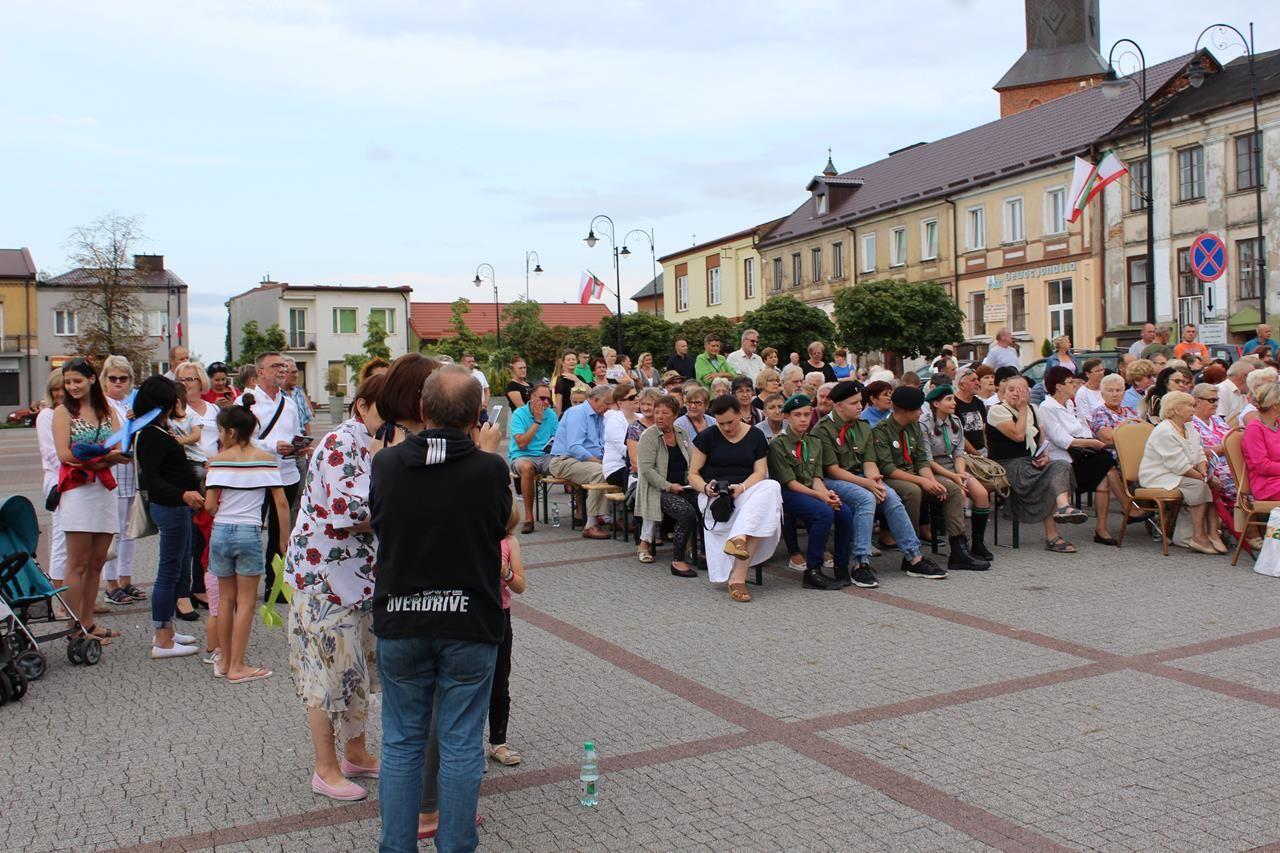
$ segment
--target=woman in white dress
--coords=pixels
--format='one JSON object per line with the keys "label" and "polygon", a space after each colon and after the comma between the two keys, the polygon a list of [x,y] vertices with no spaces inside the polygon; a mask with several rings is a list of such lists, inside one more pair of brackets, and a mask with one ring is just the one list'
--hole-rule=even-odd
{"label": "woman in white dress", "polygon": [[64,582],[69,589],[64,599],[80,620],[85,631],[106,643],[119,633],[94,625],[94,604],[104,562],[112,539],[119,527],[115,482],[110,469],[127,458],[115,450],[83,462],[74,450],[103,444],[122,424],[104,395],[93,366],[84,358],[75,358],[63,365],[64,400],[53,414],[53,434],[60,466],[60,495],[59,512],[66,543],[66,568]]}

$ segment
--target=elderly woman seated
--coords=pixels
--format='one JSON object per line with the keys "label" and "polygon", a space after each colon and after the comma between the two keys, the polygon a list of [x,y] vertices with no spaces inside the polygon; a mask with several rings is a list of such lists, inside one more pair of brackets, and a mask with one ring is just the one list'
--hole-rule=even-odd
{"label": "elderly woman seated", "polygon": [[1262,367],[1248,372],[1246,379],[1247,401],[1237,418],[1241,429],[1246,428],[1249,423],[1258,418],[1258,408],[1256,404],[1257,395],[1263,388],[1276,385],[1278,380],[1277,368],[1272,367]]}
{"label": "elderly woman seated", "polygon": [[1273,383],[1260,389],[1253,397],[1259,415],[1245,428],[1242,445],[1251,494],[1255,500],[1280,500],[1280,415],[1280,385]]}
{"label": "elderly woman seated", "polygon": [[640,434],[637,452],[637,471],[636,514],[644,521],[638,549],[638,560],[647,563],[653,561],[651,546],[664,520],[669,520],[674,526],[672,537],[675,553],[671,568],[672,575],[689,578],[697,576],[685,560],[689,536],[697,519],[693,496],[689,490],[687,473],[690,459],[693,452],[690,437],[684,429],[676,423],[678,406],[673,398],[666,396],[653,402],[653,425]]}
{"label": "elderly woman seated", "polygon": [[707,389],[695,380],[684,383],[683,390],[683,402],[686,412],[678,418],[676,423],[684,429],[691,439],[706,429],[711,424],[711,420],[707,417],[707,408],[710,401],[710,395]]}
{"label": "elderly woman seated", "polygon": [[708,410],[716,423],[693,439],[693,453],[690,462],[689,483],[699,494],[699,507],[706,514],[705,535],[709,582],[726,582],[730,597],[737,602],[751,601],[745,582],[748,568],[771,557],[780,539],[782,508],[780,484],[768,478],[768,443],[760,430],[746,426],[741,419],[740,405],[732,395],[715,399]]}
{"label": "elderly woman seated", "polygon": [[1194,414],[1191,424],[1199,435],[1208,461],[1210,477],[1208,482],[1214,497],[1215,508],[1221,521],[1236,536],[1233,518],[1237,497],[1237,488],[1225,451],[1225,438],[1232,430],[1223,417],[1217,414],[1220,397],[1220,390],[1217,384],[1204,382],[1195,386],[1192,395],[1194,399]]}
{"label": "elderly woman seated", "polygon": [[1047,395],[1040,408],[1050,459],[1071,464],[1077,492],[1095,492],[1096,520],[1094,542],[1105,545],[1118,546],[1118,542],[1109,535],[1107,524],[1112,489],[1118,497],[1122,494],[1122,485],[1115,471],[1116,459],[1107,449],[1106,443],[1095,437],[1090,428],[1079,418],[1075,409],[1078,381],[1068,368],[1060,365],[1049,368],[1044,379]]}
{"label": "elderly woman seated", "polygon": [[766,367],[760,370],[757,374],[754,382],[756,393],[752,401],[753,408],[763,412],[765,405],[765,400],[773,394],[781,393],[782,386],[780,373],[775,369]]}
{"label": "elderly woman seated", "polygon": [[1209,482],[1208,464],[1199,434],[1190,424],[1193,416],[1194,400],[1190,394],[1171,390],[1162,397],[1161,408],[1162,419],[1148,438],[1139,470],[1140,487],[1179,491],[1191,514],[1192,534],[1186,546],[1191,550],[1205,554],[1224,554],[1228,550],[1220,535],[1217,514],[1209,511],[1212,498]]}

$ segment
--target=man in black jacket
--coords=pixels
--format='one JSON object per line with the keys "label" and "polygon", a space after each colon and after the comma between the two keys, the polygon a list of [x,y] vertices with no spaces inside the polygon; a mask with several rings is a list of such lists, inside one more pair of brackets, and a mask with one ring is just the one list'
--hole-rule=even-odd
{"label": "man in black jacket", "polygon": [[416,835],[425,748],[431,725],[432,699],[438,687],[437,726],[440,747],[438,848],[474,850],[478,843],[475,816],[485,757],[482,738],[498,644],[505,633],[500,591],[501,545],[512,504],[508,471],[500,456],[480,450],[467,435],[482,406],[481,388],[462,365],[445,365],[429,376],[422,392],[422,419],[427,429],[377,453],[373,462],[370,498],[373,528],[379,539],[373,614],[382,689],[381,846],[382,851],[417,851]]}

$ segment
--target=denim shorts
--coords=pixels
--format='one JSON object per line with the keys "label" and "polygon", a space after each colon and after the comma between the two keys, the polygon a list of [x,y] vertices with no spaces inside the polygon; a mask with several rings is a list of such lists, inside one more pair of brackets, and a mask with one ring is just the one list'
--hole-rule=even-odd
{"label": "denim shorts", "polygon": [[228,578],[234,575],[245,576],[256,576],[264,574],[264,554],[261,525],[253,524],[215,524],[212,530],[208,569],[214,575],[220,578]]}

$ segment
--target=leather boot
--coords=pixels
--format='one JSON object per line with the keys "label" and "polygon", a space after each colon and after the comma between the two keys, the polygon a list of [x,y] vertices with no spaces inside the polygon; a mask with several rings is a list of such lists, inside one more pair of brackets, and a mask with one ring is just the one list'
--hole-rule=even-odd
{"label": "leather boot", "polygon": [[984,571],[990,568],[990,562],[978,559],[969,552],[965,536],[953,536],[949,538],[950,552],[947,568],[949,570],[965,570]]}
{"label": "leather boot", "polygon": [[808,589],[831,590],[837,590],[841,589],[843,585],[840,581],[832,579],[824,575],[819,568],[807,568],[803,575],[803,587]]}

